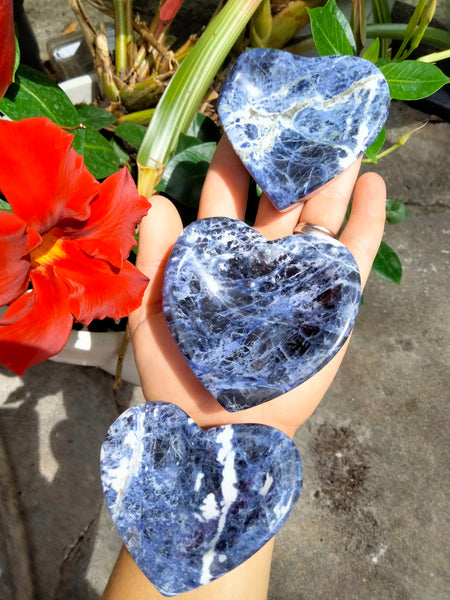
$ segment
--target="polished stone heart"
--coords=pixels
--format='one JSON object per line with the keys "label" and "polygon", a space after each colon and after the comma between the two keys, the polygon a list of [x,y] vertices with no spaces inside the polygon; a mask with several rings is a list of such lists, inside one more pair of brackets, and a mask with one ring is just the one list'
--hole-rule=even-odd
{"label": "polished stone heart", "polygon": [[138,405],[127,410],[113,423],[102,446],[101,473],[105,498],[115,524],[128,550],[142,571],[164,596],[174,596],[208,583],[230,571],[246,560],[270,540],[287,519],[299,496],[302,484],[302,470],[300,458],[292,440],[280,431],[265,425],[238,424],[202,430],[177,405],[161,402]]}
{"label": "polished stone heart", "polygon": [[240,55],[224,83],[219,99],[218,110],[224,129],[236,152],[253,177],[278,209],[282,210],[306,197],[340,173],[362,155],[380,131],[388,115],[390,97],[387,82],[377,67],[367,60],[352,56],[301,57],[281,50],[265,49],[252,49]]}
{"label": "polished stone heart", "polygon": [[357,265],[350,252],[339,241],[319,233],[296,235],[273,241],[269,241],[242,221],[222,217],[199,220],[188,226],[177,240],[167,264],[163,289],[163,311],[170,331],[185,359],[196,376],[227,411],[238,411],[272,399],[292,389],[319,371],[340,349],[351,331],[360,304],[360,279]]}

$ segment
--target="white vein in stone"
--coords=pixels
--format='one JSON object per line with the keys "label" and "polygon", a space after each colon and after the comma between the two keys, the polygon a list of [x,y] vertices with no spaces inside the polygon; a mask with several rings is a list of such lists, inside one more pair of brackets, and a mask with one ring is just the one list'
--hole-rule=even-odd
{"label": "white vein in stone", "polygon": [[211,581],[211,576],[210,569],[215,556],[215,547],[225,526],[228,512],[234,502],[237,498],[238,492],[236,487],[237,477],[234,465],[235,453],[232,442],[233,436],[233,430],[231,426],[225,426],[217,436],[216,441],[221,445],[217,459],[222,466],[223,464],[221,488],[223,500],[216,534],[212,540],[209,550],[204,554],[202,562],[202,570],[200,578],[201,585],[204,585]]}

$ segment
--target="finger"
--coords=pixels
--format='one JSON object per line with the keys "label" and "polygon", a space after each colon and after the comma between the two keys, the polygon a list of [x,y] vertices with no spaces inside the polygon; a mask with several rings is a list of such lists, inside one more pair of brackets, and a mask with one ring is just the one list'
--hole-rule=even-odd
{"label": "finger", "polygon": [[224,216],[243,220],[245,215],[248,194],[249,174],[236,154],[227,138],[223,136],[218,145],[206,177],[202,191],[198,214],[198,218],[217,216]]}
{"label": "finger", "polygon": [[293,233],[294,228],[297,224],[303,207],[303,203],[299,203],[295,205],[288,210],[283,212],[277,210],[265,194],[262,194],[259,204],[254,226],[259,232],[269,239],[278,239]]}
{"label": "finger", "polygon": [[335,234],[339,232],[343,221],[360,168],[361,160],[357,161],[320,189],[311,197],[305,201],[303,209],[300,216],[301,221],[325,227]]}
{"label": "finger", "polygon": [[351,214],[339,240],[348,247],[358,264],[361,276],[361,284],[363,288],[368,277],[375,257],[381,242],[385,223],[386,187],[383,179],[375,173],[366,173],[360,177],[355,186]]}
{"label": "finger", "polygon": [[160,303],[165,266],[172,247],[183,229],[183,225],[178,212],[170,200],[162,196],[155,196],[151,198],[152,206],[148,214],[140,224],[138,249],[136,265],[143,273],[149,277],[150,282],[145,294],[143,304]]}

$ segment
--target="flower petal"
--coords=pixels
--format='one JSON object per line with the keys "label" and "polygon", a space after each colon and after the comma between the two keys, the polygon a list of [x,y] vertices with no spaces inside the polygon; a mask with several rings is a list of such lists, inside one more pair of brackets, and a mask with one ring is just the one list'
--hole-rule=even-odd
{"label": "flower petal", "polygon": [[40,117],[13,122],[4,120],[0,121],[0,189],[17,215],[40,233],[45,232],[60,221],[66,219],[86,220],[90,215],[89,204],[101,186],[84,166],[83,158],[70,147],[73,137],[46,118]]}
{"label": "flower petal", "polygon": [[1,42],[0,63],[0,98],[2,98],[12,80],[15,62],[15,54],[16,50],[13,14],[13,4],[12,0],[0,0],[0,38]]}
{"label": "flower petal", "polygon": [[0,212],[0,306],[7,305],[20,296],[26,291],[28,286],[30,265],[29,252],[38,245],[41,239],[39,235],[33,230],[28,229],[26,224],[13,213]]}
{"label": "flower petal", "polygon": [[150,207],[150,203],[145,197],[138,194],[136,186],[127,168],[125,166],[122,170],[110,176],[101,184],[99,193],[90,206],[91,214],[86,224],[80,229],[70,231],[67,227],[62,234],[64,238],[74,240],[77,246],[85,251],[88,255],[106,260],[116,267],[121,267],[135,244],[134,234],[136,226],[147,213]]}
{"label": "flower petal", "polygon": [[102,319],[107,317],[118,319],[128,315],[134,310],[139,307],[149,279],[129,262],[125,260],[121,269],[111,266],[108,262],[88,256],[70,241],[65,241],[62,247],[66,257],[54,261],[54,269],[60,279],[68,286],[70,310],[78,321],[88,324],[93,318]]}
{"label": "flower petal", "polygon": [[0,321],[0,363],[20,375],[29,367],[43,361],[59,352],[67,342],[73,322],[73,318],[69,311],[68,298],[68,289],[55,277],[50,277],[42,272],[33,272],[31,276],[33,287],[32,291],[23,295],[10,305],[4,316]]}

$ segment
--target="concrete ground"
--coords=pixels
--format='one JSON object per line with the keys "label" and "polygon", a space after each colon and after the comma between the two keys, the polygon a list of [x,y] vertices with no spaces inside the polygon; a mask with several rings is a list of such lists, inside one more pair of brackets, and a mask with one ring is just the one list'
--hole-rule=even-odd
{"label": "concrete ground", "polygon": [[[380,162],[375,169],[386,178],[389,197],[407,202],[411,216],[401,224],[386,227],[385,240],[401,257],[404,272],[401,286],[386,282],[373,275],[368,284],[350,348],[336,380],[312,418],[298,431],[295,440],[303,460],[305,480],[303,492],[293,514],[277,536],[269,596],[270,600],[443,600],[450,598],[449,513],[449,351],[450,163],[450,124],[435,121],[415,134],[404,148]],[[99,449],[107,428],[125,406],[143,401],[141,390],[128,384],[114,392],[111,376],[97,369],[46,362],[33,368],[20,378],[0,368],[0,553],[0,599],[5,600],[98,600],[121,545],[102,500],[98,470]],[[394,103],[389,122],[389,141],[394,142],[406,131],[429,118],[401,103]],[[36,8],[48,7],[34,26],[56,23],[51,11],[61,10],[71,19],[61,2],[29,3],[30,20]],[[61,30],[68,23],[58,19]]]}

